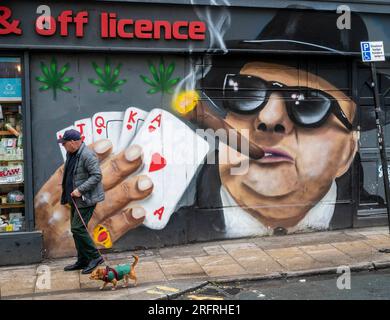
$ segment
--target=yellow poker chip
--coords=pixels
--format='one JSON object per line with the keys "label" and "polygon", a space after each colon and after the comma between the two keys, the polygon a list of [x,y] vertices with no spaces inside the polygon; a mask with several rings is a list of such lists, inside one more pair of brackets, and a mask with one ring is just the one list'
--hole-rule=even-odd
{"label": "yellow poker chip", "polygon": [[103,226],[99,224],[94,228],[93,234],[93,238],[95,243],[99,245],[101,245],[106,248],[111,248],[112,246],[112,242],[110,234],[108,230]]}

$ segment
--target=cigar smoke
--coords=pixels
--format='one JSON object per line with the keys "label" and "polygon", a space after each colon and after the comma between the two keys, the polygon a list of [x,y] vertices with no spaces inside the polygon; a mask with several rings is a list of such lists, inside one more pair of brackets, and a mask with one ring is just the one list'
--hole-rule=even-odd
{"label": "cigar smoke", "polygon": [[[228,8],[230,4],[228,0],[211,0],[211,6],[203,7],[198,6],[195,0],[191,0],[194,10],[200,20],[207,22],[209,38],[209,47],[207,52],[213,52],[222,51],[225,55],[228,51],[224,41],[224,36],[231,24],[231,17]],[[211,56],[207,56],[202,59],[195,60],[191,55],[190,57],[189,70],[186,76],[180,81],[176,87],[173,95],[172,104],[176,101],[180,93],[184,91],[191,91],[195,90],[197,81],[205,77],[211,68],[212,63],[209,60]],[[188,51],[192,52],[192,47],[190,47]]]}
{"label": "cigar smoke", "polygon": [[[207,75],[212,66],[211,55],[205,55],[201,58],[190,57],[189,69],[186,76],[180,81],[176,87],[173,95],[172,104],[173,109],[178,112],[188,120],[197,122],[200,127],[218,132],[220,136],[225,136],[227,139],[221,139],[234,149],[252,159],[258,159],[262,157],[264,153],[259,147],[250,142],[249,135],[246,137],[233,128],[228,125],[224,119],[213,107],[213,103],[209,98],[202,95],[202,100],[196,90],[196,83]],[[231,24],[231,17],[228,9],[230,5],[229,0],[211,0],[211,6],[203,7],[198,6],[195,0],[190,0],[195,12],[200,20],[207,22],[209,37],[209,44],[208,53],[222,52],[224,55],[228,52],[224,40],[224,36]],[[192,53],[192,46],[188,49]]]}

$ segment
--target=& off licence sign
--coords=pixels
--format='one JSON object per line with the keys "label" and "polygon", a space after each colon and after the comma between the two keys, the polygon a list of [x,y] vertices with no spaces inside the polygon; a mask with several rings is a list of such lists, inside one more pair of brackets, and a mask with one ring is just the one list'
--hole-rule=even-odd
{"label": "& off licence sign", "polygon": [[383,41],[374,41],[370,42],[361,42],[361,49],[363,63],[364,62],[385,61],[385,55]]}

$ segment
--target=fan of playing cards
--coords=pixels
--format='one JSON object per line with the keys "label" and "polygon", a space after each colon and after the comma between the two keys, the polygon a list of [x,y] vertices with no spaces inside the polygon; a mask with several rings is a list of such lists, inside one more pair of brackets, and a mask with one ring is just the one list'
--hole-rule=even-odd
{"label": "fan of playing cards", "polygon": [[[149,228],[159,230],[166,226],[180,199],[189,185],[197,170],[204,160],[209,150],[209,146],[207,142],[193,131],[182,121],[169,112],[161,109],[153,109],[149,113],[136,107],[128,107],[125,112],[98,112],[93,117],[75,121],[74,124],[57,132],[57,138],[61,137],[65,131],[71,128],[78,130],[81,134],[84,142],[88,145],[103,139],[109,139],[113,146],[113,154],[119,153],[131,145],[141,145],[144,155],[144,165],[140,170],[139,174],[148,176],[153,182],[154,188],[152,194],[147,198],[136,202],[145,209],[146,215],[143,224]],[[64,160],[66,159],[66,150],[60,145],[61,152]]]}

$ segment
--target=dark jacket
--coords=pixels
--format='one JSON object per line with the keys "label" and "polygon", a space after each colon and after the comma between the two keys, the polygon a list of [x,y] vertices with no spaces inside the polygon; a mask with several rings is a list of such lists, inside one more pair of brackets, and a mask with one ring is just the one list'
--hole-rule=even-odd
{"label": "dark jacket", "polygon": [[[74,198],[78,207],[83,208],[93,206],[104,200],[104,192],[102,182],[102,175],[98,158],[97,158],[96,154],[83,143],[77,153],[76,158],[77,156],[75,167],[74,166],[73,179],[74,189],[78,189],[83,196],[79,198]],[[64,193],[65,175],[62,182],[63,190],[61,200],[61,204],[66,204],[66,198]],[[67,159],[65,165],[66,168],[69,158],[69,154],[67,154]]]}

